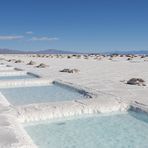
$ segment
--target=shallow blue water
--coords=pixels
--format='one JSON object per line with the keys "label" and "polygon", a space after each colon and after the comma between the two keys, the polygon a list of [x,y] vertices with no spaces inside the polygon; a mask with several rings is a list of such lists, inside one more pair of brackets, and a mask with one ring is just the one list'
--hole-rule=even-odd
{"label": "shallow blue water", "polygon": [[33,78],[37,78],[35,76],[28,74],[24,75],[16,76],[0,76],[0,80],[13,80],[17,79],[15,80],[21,79],[25,79],[30,78],[28,79]]}
{"label": "shallow blue water", "polygon": [[71,120],[62,120],[54,122],[44,122],[36,124],[33,124],[25,126],[25,128],[28,133],[36,144],[41,148],[147,148],[148,146],[148,116],[144,114],[132,112],[127,113],[129,114],[118,114],[114,115],[100,116],[101,115],[91,117],[75,119]]}
{"label": "shallow blue water", "polygon": [[48,86],[42,86],[28,87],[12,88],[4,89],[0,89],[0,90],[4,96],[8,99],[8,101],[14,105],[21,105],[35,103],[47,102],[64,101],[68,100],[81,99],[85,97],[81,94],[77,92],[72,90],[73,89],[67,89],[67,88],[56,85],[50,85]]}

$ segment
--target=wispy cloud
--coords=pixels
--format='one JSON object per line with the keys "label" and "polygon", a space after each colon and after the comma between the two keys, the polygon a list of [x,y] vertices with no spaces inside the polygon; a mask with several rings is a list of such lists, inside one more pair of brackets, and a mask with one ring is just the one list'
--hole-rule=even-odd
{"label": "wispy cloud", "polygon": [[60,39],[56,37],[32,37],[32,39],[30,40],[35,41],[55,41]]}
{"label": "wispy cloud", "polygon": [[18,40],[24,38],[24,36],[20,35],[0,35],[0,40]]}
{"label": "wispy cloud", "polygon": [[26,32],[25,33],[30,35],[34,33],[32,31],[28,31]]}

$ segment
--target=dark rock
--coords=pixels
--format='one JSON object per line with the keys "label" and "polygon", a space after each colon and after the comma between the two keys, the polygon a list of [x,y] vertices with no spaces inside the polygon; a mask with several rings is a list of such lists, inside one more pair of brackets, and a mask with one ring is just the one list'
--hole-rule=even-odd
{"label": "dark rock", "polygon": [[37,66],[35,67],[40,68],[45,68],[49,66],[47,65],[46,65],[43,63],[42,63]]}
{"label": "dark rock", "polygon": [[127,84],[132,85],[145,86],[146,86],[145,81],[143,79],[139,78],[133,78],[129,80],[128,79]]}
{"label": "dark rock", "polygon": [[16,60],[15,63],[22,63],[22,61],[20,60]]}
{"label": "dark rock", "polygon": [[78,73],[80,71],[77,69],[62,69],[64,70],[60,70],[60,72],[73,73]]}
{"label": "dark rock", "polygon": [[30,61],[27,65],[35,65],[36,63],[34,61]]}

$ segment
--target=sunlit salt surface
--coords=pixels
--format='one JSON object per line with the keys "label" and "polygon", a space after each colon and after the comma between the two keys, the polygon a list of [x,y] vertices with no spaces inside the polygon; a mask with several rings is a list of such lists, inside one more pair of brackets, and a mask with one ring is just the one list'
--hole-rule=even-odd
{"label": "sunlit salt surface", "polygon": [[61,86],[59,86],[55,84],[50,84],[52,85],[44,86],[40,86],[26,87],[14,88],[0,89],[0,90],[2,93],[8,100],[11,104],[16,105],[21,105],[35,103],[47,102],[64,101],[69,100],[80,99],[85,98],[83,94],[77,92],[71,89],[66,88]]}
{"label": "sunlit salt surface", "polygon": [[12,80],[25,79],[36,78],[36,77],[30,74],[26,74],[26,75],[12,76],[0,76],[0,80]]}
{"label": "sunlit salt surface", "polygon": [[132,112],[128,112],[130,113],[111,115],[113,114],[104,116],[100,115],[99,115],[91,117],[87,117],[67,120],[64,120],[33,123],[29,125],[25,125],[26,130],[33,140],[35,144],[36,144],[41,148],[147,148],[148,146],[148,116],[145,114]]}

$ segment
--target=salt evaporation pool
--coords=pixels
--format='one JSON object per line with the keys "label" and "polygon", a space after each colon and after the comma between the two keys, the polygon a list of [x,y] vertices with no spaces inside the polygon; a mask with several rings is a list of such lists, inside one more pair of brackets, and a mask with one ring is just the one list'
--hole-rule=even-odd
{"label": "salt evaporation pool", "polygon": [[10,76],[12,75],[8,76],[0,76],[0,80],[12,80],[25,79],[38,78],[35,76],[30,74],[26,74],[24,75],[20,75],[14,76],[16,75],[12,76],[14,75]]}
{"label": "salt evaporation pool", "polygon": [[47,121],[28,124],[24,125],[25,129],[39,148],[50,148],[48,147],[55,148],[116,148],[114,147],[123,148],[146,148],[148,145],[148,115],[141,113],[136,113],[129,111],[131,112],[117,114],[101,115],[91,116],[83,118],[67,119],[61,119],[57,121]]}
{"label": "salt evaporation pool", "polygon": [[16,105],[22,105],[36,103],[52,102],[61,101],[71,100],[80,99],[86,98],[85,94],[79,92],[73,89],[66,87],[62,87],[61,85],[55,84],[49,84],[51,85],[44,86],[40,86],[24,87],[10,88],[6,88],[0,89],[0,90],[2,93],[7,99],[11,104]]}

